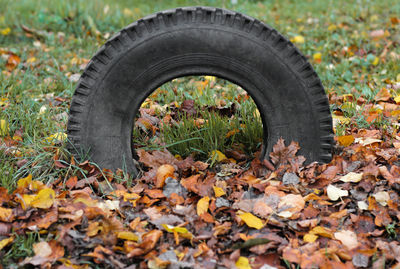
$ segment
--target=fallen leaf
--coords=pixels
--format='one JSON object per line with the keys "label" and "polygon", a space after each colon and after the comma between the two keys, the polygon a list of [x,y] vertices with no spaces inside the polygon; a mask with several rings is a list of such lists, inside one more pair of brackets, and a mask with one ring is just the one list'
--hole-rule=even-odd
{"label": "fallen leaf", "polygon": [[33,250],[36,256],[45,257],[51,256],[52,250],[48,242],[43,241],[38,243],[33,244]]}
{"label": "fallen leaf", "polygon": [[327,194],[330,200],[336,201],[337,200],[341,197],[348,196],[348,192],[347,190],[343,190],[330,184],[327,188]]}
{"label": "fallen leaf", "polygon": [[161,188],[163,187],[165,183],[165,179],[168,177],[173,177],[175,170],[173,166],[169,164],[163,164],[165,165],[161,165],[157,170],[156,177],[156,184],[155,182],[156,188]]}
{"label": "fallen leaf", "polygon": [[207,196],[205,196],[198,201],[197,206],[197,215],[200,216],[208,211],[209,204],[210,198]]}
{"label": "fallen leaf", "polygon": [[223,153],[218,150],[214,150],[211,152],[211,156],[212,160],[214,160],[218,162],[220,162],[226,160],[227,160],[227,158]]}
{"label": "fallen leaf", "polygon": [[9,130],[10,131],[8,122],[4,119],[0,119],[0,136],[5,136],[9,134]]}
{"label": "fallen leaf", "polygon": [[125,240],[128,240],[137,242],[139,239],[139,237],[134,233],[126,231],[122,231],[117,234],[117,238]]}
{"label": "fallen leaf", "polygon": [[355,139],[353,135],[346,135],[342,136],[339,136],[338,139],[339,144],[345,147],[349,146],[350,145],[354,142]]}
{"label": "fallen leaf", "polygon": [[53,190],[49,188],[45,188],[45,189],[40,190],[36,196],[32,201],[30,204],[32,206],[38,208],[46,209],[51,207],[53,205],[56,196],[54,190]]}
{"label": "fallen leaf", "polygon": [[303,36],[299,35],[296,36],[290,39],[291,42],[301,44],[305,42],[305,40]]}
{"label": "fallen leaf", "polygon": [[321,63],[322,55],[320,52],[318,52],[313,55],[313,60],[318,63]]}
{"label": "fallen leaf", "polygon": [[0,221],[7,222],[12,222],[14,218],[12,211],[12,209],[1,207],[0,208]]}
{"label": "fallen leaf", "polygon": [[227,194],[225,192],[223,189],[219,187],[213,186],[215,197],[220,197]]}
{"label": "fallen leaf", "polygon": [[8,237],[10,238],[6,238],[0,241],[0,251],[5,247],[12,242],[13,242],[14,238],[12,237]]}
{"label": "fallen leaf", "polygon": [[363,177],[363,173],[359,173],[351,172],[347,174],[346,175],[341,177],[340,180],[340,181],[345,182],[349,182],[356,183],[360,181],[361,181],[362,177]]}
{"label": "fallen leaf", "polygon": [[390,198],[389,193],[384,191],[379,191],[381,192],[378,192],[374,194],[373,195],[373,196],[377,202],[383,206],[386,206]]}
{"label": "fallen leaf", "polygon": [[18,66],[21,60],[19,56],[15,54],[10,54],[12,55],[9,55],[6,65],[6,69],[11,72],[12,71]]}
{"label": "fallen leaf", "polygon": [[311,243],[315,242],[318,237],[318,236],[313,233],[308,233],[306,234],[305,234],[303,238],[304,242]]}
{"label": "fallen leaf", "polygon": [[239,218],[245,222],[247,226],[252,227],[250,228],[260,229],[264,227],[262,220],[250,213],[246,212],[246,213],[241,214],[240,213]]}
{"label": "fallen leaf", "polygon": [[67,139],[67,137],[66,133],[60,132],[56,132],[58,133],[53,134],[48,137],[46,137],[46,140],[51,143],[54,144],[62,142]]}
{"label": "fallen leaf", "polygon": [[236,262],[235,264],[238,269],[251,269],[251,266],[250,266],[248,258],[240,256]]}
{"label": "fallen leaf", "polygon": [[335,239],[340,240],[344,246],[345,245],[349,250],[351,250],[357,247],[359,244],[356,233],[352,232],[354,231],[346,230],[341,230],[343,231],[335,232],[334,235]]}

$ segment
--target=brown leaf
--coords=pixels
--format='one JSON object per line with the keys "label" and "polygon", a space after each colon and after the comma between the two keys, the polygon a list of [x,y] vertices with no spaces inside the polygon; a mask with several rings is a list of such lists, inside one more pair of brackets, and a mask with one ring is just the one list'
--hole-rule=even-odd
{"label": "brown leaf", "polygon": [[199,174],[195,175],[194,175],[188,178],[185,178],[180,181],[181,185],[187,189],[189,191],[191,191],[197,194],[199,194],[199,189],[197,188],[198,184],[198,181],[201,175]]}
{"label": "brown leaf", "polygon": [[78,181],[76,176],[73,176],[69,178],[66,182],[66,186],[69,190],[70,189],[74,188]]}
{"label": "brown leaf", "polygon": [[17,67],[21,60],[19,56],[15,54],[11,53],[13,54],[10,54],[7,60],[6,67],[7,70],[11,72],[12,71]]}
{"label": "brown leaf", "polygon": [[273,152],[270,153],[270,157],[272,162],[276,165],[283,164],[290,160],[288,159],[294,158],[297,152],[300,148],[298,143],[293,141],[292,141],[288,147],[285,146],[284,140],[283,138],[279,138],[278,142],[273,146]]}

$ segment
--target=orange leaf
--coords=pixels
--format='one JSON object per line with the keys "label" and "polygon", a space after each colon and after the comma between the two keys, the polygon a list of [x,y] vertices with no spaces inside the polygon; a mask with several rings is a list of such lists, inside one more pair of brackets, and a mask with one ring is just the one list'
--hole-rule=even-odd
{"label": "orange leaf", "polygon": [[66,184],[67,188],[72,189],[77,183],[77,178],[76,176],[72,176],[74,177],[70,177],[67,181]]}
{"label": "orange leaf", "polygon": [[164,186],[166,178],[169,177],[173,177],[175,170],[173,166],[168,164],[163,164],[165,165],[161,165],[157,170],[156,177],[156,182],[155,184],[157,188],[161,188]]}
{"label": "orange leaf", "polygon": [[355,139],[353,135],[346,135],[342,136],[339,136],[338,139],[339,144],[345,147],[349,146],[350,145],[354,142]]}
{"label": "orange leaf", "polygon": [[19,56],[15,54],[11,54],[8,59],[6,65],[7,70],[11,72],[12,71],[17,67],[21,60]]}

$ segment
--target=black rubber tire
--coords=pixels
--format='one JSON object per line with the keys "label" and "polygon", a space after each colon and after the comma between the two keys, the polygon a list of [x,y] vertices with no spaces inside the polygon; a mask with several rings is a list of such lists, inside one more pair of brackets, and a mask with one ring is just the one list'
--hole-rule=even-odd
{"label": "black rubber tire", "polygon": [[274,29],[251,17],[224,9],[207,7],[186,7],[160,12],[143,18],[126,27],[105,43],[90,61],[79,81],[71,103],[67,132],[75,153],[89,151],[92,160],[104,168],[116,169],[121,168],[132,174],[137,173],[133,160],[131,138],[135,115],[140,105],[150,93],[166,82],[178,77],[190,75],[212,75],[226,79],[239,85],[249,93],[257,105],[263,121],[264,141],[263,157],[267,158],[273,146],[281,136],[286,142],[297,141],[301,147],[300,154],[306,157],[308,163],[313,161],[330,162],[333,140],[332,121],[328,100],[320,80],[312,67],[294,45]]}

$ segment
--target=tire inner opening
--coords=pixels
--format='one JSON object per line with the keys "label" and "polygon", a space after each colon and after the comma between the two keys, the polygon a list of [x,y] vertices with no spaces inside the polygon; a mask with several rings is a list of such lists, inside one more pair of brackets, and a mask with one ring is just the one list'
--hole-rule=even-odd
{"label": "tire inner opening", "polygon": [[253,99],[239,86],[224,79],[213,76],[186,76],[174,79],[164,84],[147,97],[138,110],[134,123],[132,135],[132,146],[135,152],[141,149],[146,151],[161,150],[166,149],[178,158],[184,158],[191,156],[196,160],[207,162],[212,165],[218,162],[247,162],[253,159],[261,149],[263,141],[263,126],[261,116]]}

